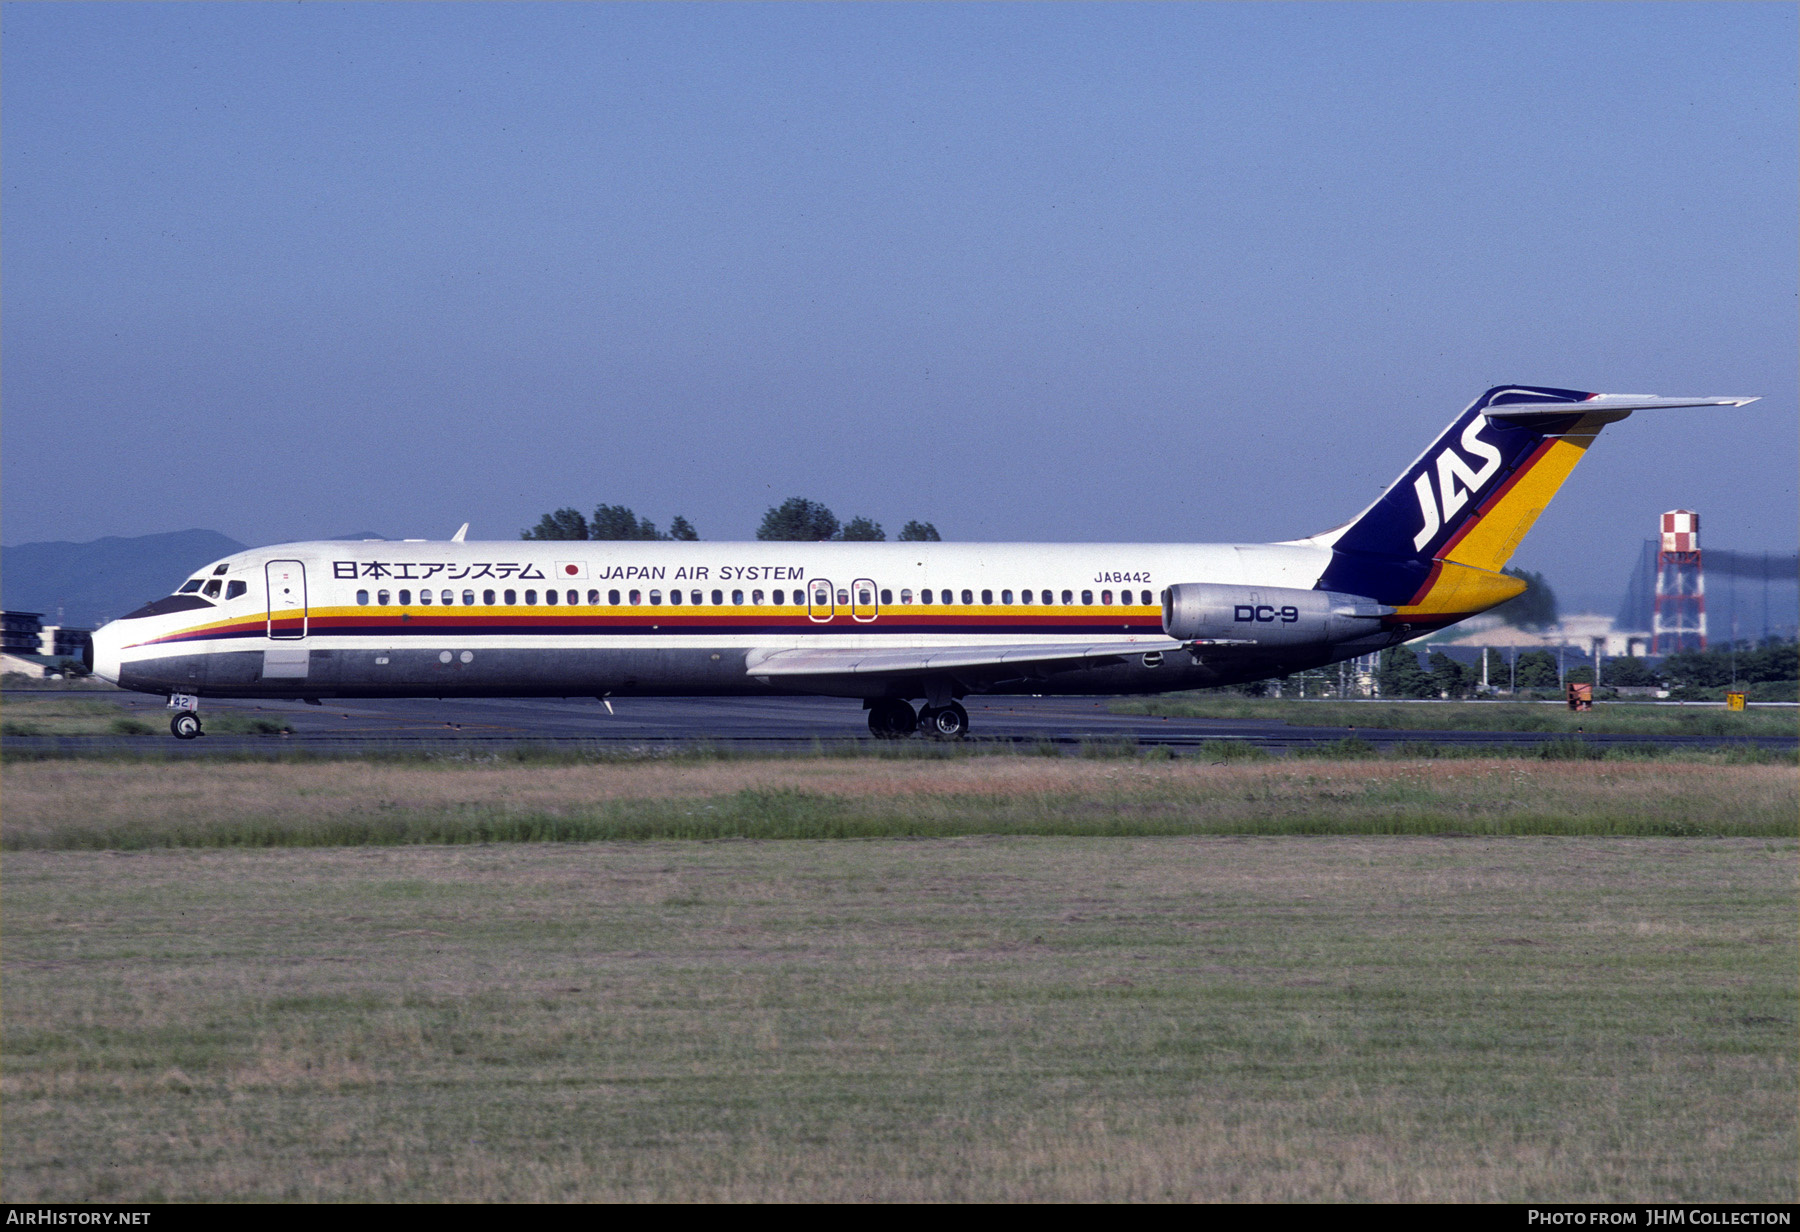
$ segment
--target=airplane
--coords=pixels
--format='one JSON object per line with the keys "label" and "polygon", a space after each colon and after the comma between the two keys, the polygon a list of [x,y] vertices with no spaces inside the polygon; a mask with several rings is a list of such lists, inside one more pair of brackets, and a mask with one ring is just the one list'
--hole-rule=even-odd
{"label": "airplane", "polygon": [[516,696],[625,697],[808,694],[863,700],[872,735],[963,737],[970,723],[961,699],[972,694],[1146,694],[1269,679],[1367,654],[1453,624],[1516,597],[1526,584],[1500,571],[1602,428],[1639,410],[1746,405],[1757,398],[1611,395],[1548,387],[1498,385],[1475,399],[1377,499],[1348,523],[1306,538],[1267,544],[1129,544],[465,541],[466,524],[451,541],[310,541],[241,552],[204,566],[172,592],[95,631],[89,669],[123,688],[168,696],[174,736],[200,736],[199,700]]}

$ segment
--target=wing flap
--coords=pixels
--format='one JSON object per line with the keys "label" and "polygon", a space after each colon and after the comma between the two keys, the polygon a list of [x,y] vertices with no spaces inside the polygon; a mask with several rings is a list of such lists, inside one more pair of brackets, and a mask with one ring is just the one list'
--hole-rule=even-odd
{"label": "wing flap", "polygon": [[1183,643],[1167,638],[1155,637],[1131,642],[1078,643],[1000,646],[957,646],[856,649],[833,648],[777,650],[751,653],[746,659],[746,673],[753,677],[842,675],[913,674],[997,667],[1025,667],[1035,663],[1077,666],[1083,662],[1151,653],[1168,653],[1182,649]]}

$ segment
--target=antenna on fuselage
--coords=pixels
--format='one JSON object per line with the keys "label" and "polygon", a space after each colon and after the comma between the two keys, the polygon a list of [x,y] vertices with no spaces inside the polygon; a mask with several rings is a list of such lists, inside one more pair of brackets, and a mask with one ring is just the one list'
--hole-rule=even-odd
{"label": "antenna on fuselage", "polygon": [[464,542],[470,525],[468,522],[464,522],[460,528],[452,537],[451,542],[460,543]]}

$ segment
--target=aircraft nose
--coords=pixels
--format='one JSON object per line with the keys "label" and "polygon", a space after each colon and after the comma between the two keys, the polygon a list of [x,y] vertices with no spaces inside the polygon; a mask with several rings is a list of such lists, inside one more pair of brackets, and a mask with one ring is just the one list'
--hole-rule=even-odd
{"label": "aircraft nose", "polygon": [[96,676],[115,684],[119,682],[121,641],[117,621],[98,627],[91,635],[83,654],[84,665]]}

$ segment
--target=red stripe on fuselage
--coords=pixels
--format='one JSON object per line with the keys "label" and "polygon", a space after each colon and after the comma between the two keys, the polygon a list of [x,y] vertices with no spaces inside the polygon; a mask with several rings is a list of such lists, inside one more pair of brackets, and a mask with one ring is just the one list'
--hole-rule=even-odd
{"label": "red stripe on fuselage", "polygon": [[[603,635],[614,632],[712,631],[724,634],[757,632],[785,636],[795,633],[916,632],[921,633],[981,631],[1024,634],[1081,630],[1097,633],[1160,631],[1160,617],[1145,616],[981,614],[941,614],[908,613],[882,615],[868,621],[841,614],[827,621],[814,621],[802,615],[750,617],[717,617],[700,614],[660,615],[654,618],[587,615],[491,617],[430,616],[350,618],[312,617],[307,626],[309,636],[378,636],[399,634],[462,633],[471,636],[527,636],[535,632]],[[132,646],[264,636],[267,625],[266,617],[203,629],[179,631]]]}

